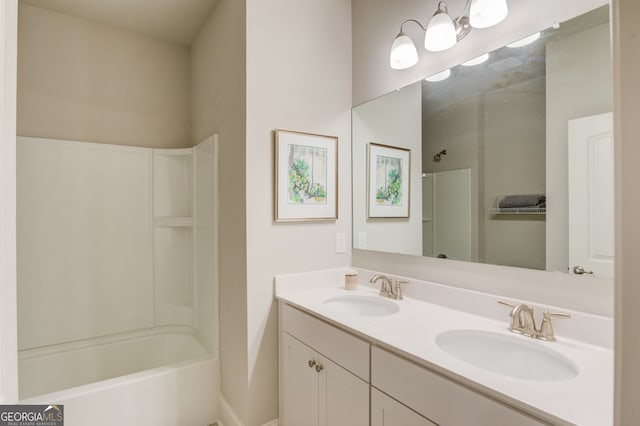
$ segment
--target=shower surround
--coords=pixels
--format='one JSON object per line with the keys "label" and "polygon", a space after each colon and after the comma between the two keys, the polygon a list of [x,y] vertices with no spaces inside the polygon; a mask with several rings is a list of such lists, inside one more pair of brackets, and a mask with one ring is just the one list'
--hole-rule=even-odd
{"label": "shower surround", "polygon": [[[146,405],[170,404],[168,424],[183,424],[185,412],[192,411],[190,419],[205,424],[216,419],[215,404],[208,403],[195,410],[187,398],[175,397],[186,392],[202,395],[205,401],[217,401],[218,382],[216,149],[218,137],[212,136],[194,148],[178,149],[157,149],[23,137],[18,138],[18,318],[20,399],[28,402],[45,401],[65,403],[68,424],[97,424],[88,415],[96,398],[109,400],[144,413]],[[141,424],[163,424],[139,418]]]}

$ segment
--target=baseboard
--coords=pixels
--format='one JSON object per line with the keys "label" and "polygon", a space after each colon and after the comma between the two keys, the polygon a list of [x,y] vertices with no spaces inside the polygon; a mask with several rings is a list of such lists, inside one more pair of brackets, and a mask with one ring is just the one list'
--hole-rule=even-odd
{"label": "baseboard", "polygon": [[[226,400],[223,395],[219,394],[219,415],[218,426],[245,426],[239,419]],[[263,426],[279,426],[279,419],[275,419],[262,425]]]}
{"label": "baseboard", "polygon": [[[278,426],[279,422],[278,423],[278,419],[277,419],[267,423],[261,426]],[[221,422],[223,421],[218,421],[216,424],[216,426],[226,426]]]}
{"label": "baseboard", "polygon": [[244,426],[244,424],[240,421],[238,417],[232,409],[222,394],[219,394],[219,416],[220,418],[218,422],[218,426]]}

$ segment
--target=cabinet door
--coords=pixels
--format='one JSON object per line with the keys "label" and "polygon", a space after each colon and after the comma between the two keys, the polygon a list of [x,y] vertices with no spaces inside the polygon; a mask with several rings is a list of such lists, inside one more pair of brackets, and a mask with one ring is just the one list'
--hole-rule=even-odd
{"label": "cabinet door", "polygon": [[319,426],[369,426],[369,384],[365,382],[353,374],[323,356],[319,356],[322,369],[319,376]]}
{"label": "cabinet door", "polygon": [[371,426],[434,426],[435,424],[403,405],[373,387],[371,389]]}
{"label": "cabinet door", "polygon": [[283,406],[282,421],[282,426],[318,426],[318,380],[319,374],[315,368],[318,363],[317,353],[304,344],[286,333],[282,333],[282,357],[283,378],[282,389]]}

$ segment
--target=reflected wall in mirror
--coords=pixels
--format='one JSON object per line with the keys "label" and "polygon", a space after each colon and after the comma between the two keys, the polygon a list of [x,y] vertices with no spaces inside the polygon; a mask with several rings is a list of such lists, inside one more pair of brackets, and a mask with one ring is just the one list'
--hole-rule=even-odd
{"label": "reflected wall in mirror", "polygon": [[[453,68],[449,77],[441,81],[422,80],[353,109],[353,197],[354,248],[446,258],[544,270],[571,272],[576,265],[599,276],[613,277],[613,230],[612,83],[610,60],[609,9],[605,6],[545,30],[531,44],[507,46]],[[412,154],[409,219],[367,219],[367,146],[371,143],[409,148]]]}

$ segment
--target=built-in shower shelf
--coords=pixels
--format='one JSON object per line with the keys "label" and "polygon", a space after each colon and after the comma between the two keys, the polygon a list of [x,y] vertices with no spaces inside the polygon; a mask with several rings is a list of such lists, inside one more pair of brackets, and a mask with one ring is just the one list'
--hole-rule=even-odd
{"label": "built-in shower shelf", "polygon": [[490,214],[499,215],[546,215],[546,208],[537,208],[528,207],[524,208],[490,208],[489,211]]}
{"label": "built-in shower shelf", "polygon": [[155,309],[155,325],[194,325],[194,309],[192,306],[176,305],[157,305]]}
{"label": "built-in shower shelf", "polygon": [[153,222],[154,226],[159,227],[193,227],[193,217],[162,217],[160,218],[154,218]]}

